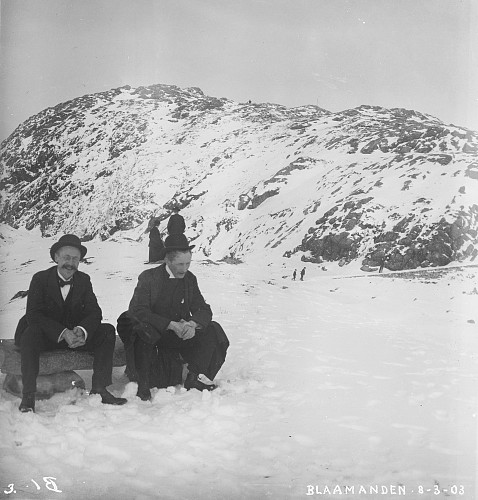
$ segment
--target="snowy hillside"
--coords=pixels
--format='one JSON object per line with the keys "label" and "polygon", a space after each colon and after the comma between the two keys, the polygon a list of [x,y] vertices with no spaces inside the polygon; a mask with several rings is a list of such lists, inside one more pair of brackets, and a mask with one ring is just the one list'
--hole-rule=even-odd
{"label": "snowy hillside", "polygon": [[242,103],[207,96],[198,88],[181,89],[167,84],[135,88],[125,87],[81,97],[45,110],[21,124],[2,145],[0,220],[14,227],[39,228],[44,236],[73,231],[87,241],[97,236],[104,239],[126,230],[132,239],[140,238],[151,215],[166,219],[177,204],[188,222],[187,234],[207,257],[217,259],[231,256],[244,260],[261,253],[273,257],[298,255],[305,261],[356,261],[373,269],[387,255],[391,256],[385,266],[393,270],[441,265],[454,261],[473,261],[478,254],[477,234],[478,224],[478,133],[453,125],[447,125],[431,116],[412,111],[364,106],[334,114],[314,105],[290,109],[276,104]]}

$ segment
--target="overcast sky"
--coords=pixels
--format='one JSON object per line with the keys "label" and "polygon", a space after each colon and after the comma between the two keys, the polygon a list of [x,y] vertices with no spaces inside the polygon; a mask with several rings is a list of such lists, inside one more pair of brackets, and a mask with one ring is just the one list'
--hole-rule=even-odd
{"label": "overcast sky", "polygon": [[475,0],[1,0],[1,70],[0,93],[1,117],[0,140],[8,136],[18,124],[45,108],[88,93],[98,92],[128,84],[134,86],[160,83],[199,87],[208,95],[240,101],[274,102],[290,106],[316,104],[331,111],[339,111],[364,104],[412,109],[431,114],[446,122],[478,130],[478,15]]}

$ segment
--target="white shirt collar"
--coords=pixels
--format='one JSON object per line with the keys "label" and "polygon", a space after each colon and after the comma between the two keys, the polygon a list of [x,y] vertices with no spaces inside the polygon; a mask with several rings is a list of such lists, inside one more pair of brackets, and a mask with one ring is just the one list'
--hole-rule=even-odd
{"label": "white shirt collar", "polygon": [[70,284],[71,279],[72,281],[73,276],[71,276],[67,281],[59,272],[57,268],[57,274],[60,279],[69,283],[67,284]]}
{"label": "white shirt collar", "polygon": [[167,264],[165,264],[165,268],[168,274],[170,279],[174,279],[175,278],[172,272],[169,268]]}

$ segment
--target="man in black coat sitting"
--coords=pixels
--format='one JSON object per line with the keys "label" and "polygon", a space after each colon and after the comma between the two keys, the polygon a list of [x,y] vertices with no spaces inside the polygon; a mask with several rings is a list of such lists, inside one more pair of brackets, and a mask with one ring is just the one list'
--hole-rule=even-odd
{"label": "man in black coat sitting", "polygon": [[87,249],[81,243],[77,236],[69,234],[63,236],[50,248],[50,255],[57,265],[34,274],[29,289],[25,316],[20,320],[15,335],[15,344],[20,347],[23,390],[23,395],[19,410],[23,412],[34,411],[35,404],[36,381],[39,371],[40,351],[59,349],[76,349],[92,351],[94,355],[92,385],[91,394],[100,394],[104,404],[122,405],[127,402],[125,398],[116,398],[105,388],[112,383],[111,379],[115,341],[115,330],[112,325],[101,323],[102,313],[92,288],[90,277],[85,273],[78,271],[79,262],[86,255]]}
{"label": "man in black coat sitting", "polygon": [[184,384],[185,389],[213,390],[217,387],[212,381],[224,362],[229,343],[225,334],[219,324],[213,321],[211,308],[205,301],[199,289],[196,277],[188,270],[191,262],[191,251],[194,245],[190,245],[184,234],[175,234],[167,237],[165,241],[165,263],[155,268],[144,271],[140,276],[129,306],[128,314],[135,322],[135,362],[138,380],[138,396],[145,401],[151,398],[149,376],[152,358],[156,348],[161,348],[177,350],[188,365],[188,374]]}

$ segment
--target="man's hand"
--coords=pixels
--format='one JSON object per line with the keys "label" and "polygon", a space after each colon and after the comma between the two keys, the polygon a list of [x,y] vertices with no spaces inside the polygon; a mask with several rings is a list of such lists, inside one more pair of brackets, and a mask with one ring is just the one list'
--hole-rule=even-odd
{"label": "man's hand", "polygon": [[69,348],[75,348],[78,341],[77,335],[75,334],[73,330],[67,329],[63,332],[63,340],[65,340],[68,345]]}
{"label": "man's hand", "polygon": [[73,349],[81,346],[85,344],[86,340],[83,331],[79,328],[74,326],[73,330],[66,329],[63,334],[63,338],[67,343],[69,348]]}
{"label": "man's hand", "polygon": [[179,322],[171,321],[168,326],[168,329],[172,330],[179,338],[183,338],[184,330],[184,323]]}
{"label": "man's hand", "polygon": [[182,319],[182,324],[184,328],[184,332],[182,338],[184,340],[188,340],[194,337],[195,335],[195,331],[197,327],[197,323],[193,321],[186,322]]}
{"label": "man's hand", "polygon": [[193,321],[186,322],[184,319],[179,322],[170,321],[172,322],[168,325],[168,329],[173,330],[177,336],[183,340],[189,340],[195,336],[195,331],[197,324]]}
{"label": "man's hand", "polygon": [[73,331],[75,334],[77,338],[77,342],[75,347],[79,347],[80,346],[85,345],[86,341],[86,337],[84,332],[83,329],[77,326],[76,325],[73,329]]}

